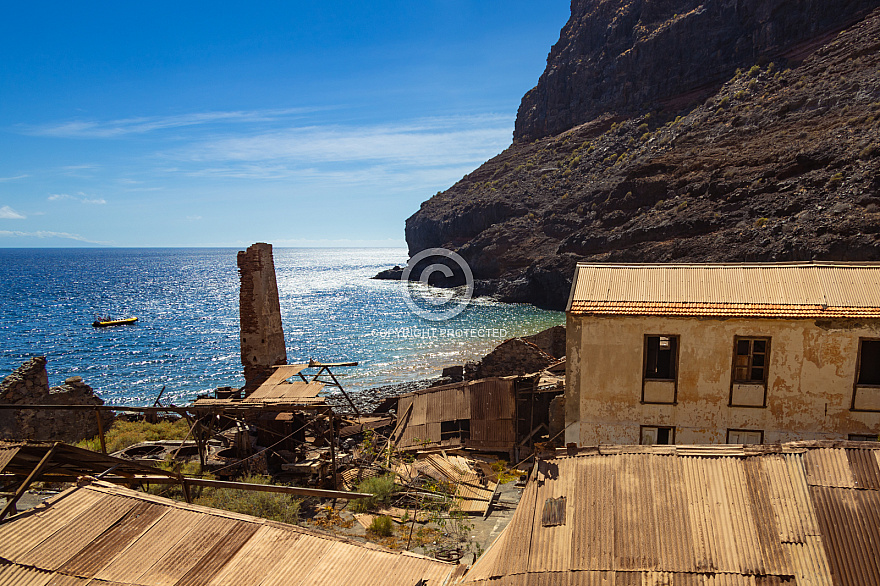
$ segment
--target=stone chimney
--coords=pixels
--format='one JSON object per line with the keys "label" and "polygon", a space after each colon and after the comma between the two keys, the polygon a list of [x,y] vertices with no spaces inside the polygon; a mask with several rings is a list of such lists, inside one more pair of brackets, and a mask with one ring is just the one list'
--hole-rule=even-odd
{"label": "stone chimney", "polygon": [[267,379],[273,372],[272,365],[286,364],[287,358],[281,316],[279,299],[271,244],[255,243],[246,250],[238,252],[237,261],[240,273],[240,302],[241,356],[246,383],[245,394],[249,394]]}

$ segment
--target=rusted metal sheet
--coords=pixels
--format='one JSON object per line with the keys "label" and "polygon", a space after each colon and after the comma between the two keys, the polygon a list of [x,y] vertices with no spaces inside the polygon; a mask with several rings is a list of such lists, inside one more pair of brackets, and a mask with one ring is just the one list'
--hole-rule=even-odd
{"label": "rusted metal sheet", "polygon": [[10,519],[0,527],[0,584],[72,586],[82,584],[163,586],[230,585],[308,584],[385,585],[411,586],[424,579],[429,586],[441,586],[460,576],[460,567],[404,552],[357,543],[297,527],[238,514],[179,503],[97,481],[71,490],[39,507]]}
{"label": "rusted metal sheet", "polygon": [[0,564],[0,584],[12,586],[46,586],[52,578],[52,573],[41,571],[37,569],[14,565]]}
{"label": "rusted metal sheet", "polygon": [[568,310],[575,314],[777,317],[783,318],[880,317],[880,263],[803,262],[797,263],[711,264],[578,264]]}
{"label": "rusted metal sheet", "polygon": [[[821,586],[880,584],[880,490],[873,489],[873,465],[880,448],[863,450],[811,447],[799,443],[795,446],[769,446],[730,453],[718,450],[668,450],[662,447],[633,450],[586,449],[582,454],[543,461],[536,467],[510,524],[467,574],[465,584],[587,584],[742,585],[791,584]],[[560,498],[565,498],[565,525],[551,523]]]}
{"label": "rusted metal sheet", "polygon": [[[428,389],[400,396],[397,413],[404,413],[412,404],[412,412],[402,432],[398,446],[403,449],[427,446],[465,446],[474,448],[507,451],[515,444],[515,400],[512,380],[496,378],[465,382]],[[460,434],[455,432],[442,433],[442,423],[468,421],[469,433]]]}
{"label": "rusted metal sheet", "polygon": [[880,584],[880,492],[872,490],[855,490],[823,486],[810,486],[810,492],[816,507],[823,542],[828,552],[829,565],[835,578],[835,586],[854,586],[868,584]]}

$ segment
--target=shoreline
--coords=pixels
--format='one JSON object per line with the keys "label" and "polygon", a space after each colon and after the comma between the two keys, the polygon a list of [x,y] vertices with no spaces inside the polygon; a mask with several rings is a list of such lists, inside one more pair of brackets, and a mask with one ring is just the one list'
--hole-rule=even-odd
{"label": "shoreline", "polygon": [[[391,384],[365,389],[346,392],[362,414],[373,413],[376,407],[387,399],[427,388],[437,381],[439,377]],[[349,409],[349,405],[342,393],[337,391],[325,396],[327,404],[335,408]]]}

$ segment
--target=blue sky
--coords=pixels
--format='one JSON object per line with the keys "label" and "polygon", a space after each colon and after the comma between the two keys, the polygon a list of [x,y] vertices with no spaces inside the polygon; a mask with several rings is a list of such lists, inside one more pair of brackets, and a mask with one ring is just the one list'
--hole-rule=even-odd
{"label": "blue sky", "polygon": [[264,240],[279,246],[402,246],[404,222],[431,195],[446,188],[509,145],[519,100],[536,82],[569,14],[569,1],[425,0],[421,1],[212,3],[194,2],[19,2],[5,7],[0,36],[0,246],[241,246]]}

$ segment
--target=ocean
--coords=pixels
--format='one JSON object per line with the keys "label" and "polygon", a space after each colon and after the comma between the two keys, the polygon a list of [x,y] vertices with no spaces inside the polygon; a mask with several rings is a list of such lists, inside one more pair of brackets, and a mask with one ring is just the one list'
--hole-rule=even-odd
{"label": "ocean", "polygon": [[[220,386],[243,386],[240,357],[238,307],[239,279],[235,249],[0,249],[0,378],[33,356],[46,355],[50,386],[58,385],[70,376],[81,376],[107,403],[132,406],[150,404],[165,386],[163,400],[182,405]],[[504,304],[486,299],[473,299],[459,315],[444,321],[431,321],[416,314],[405,300],[406,283],[370,279],[381,270],[407,262],[405,248],[346,249],[275,248],[274,254],[288,362],[323,361],[358,361],[359,366],[335,370],[346,389],[357,390],[439,376],[440,368],[479,358],[505,338],[533,333],[564,322],[564,313],[540,310],[528,305]],[[138,324],[101,329],[90,326],[97,316],[138,317]]]}

